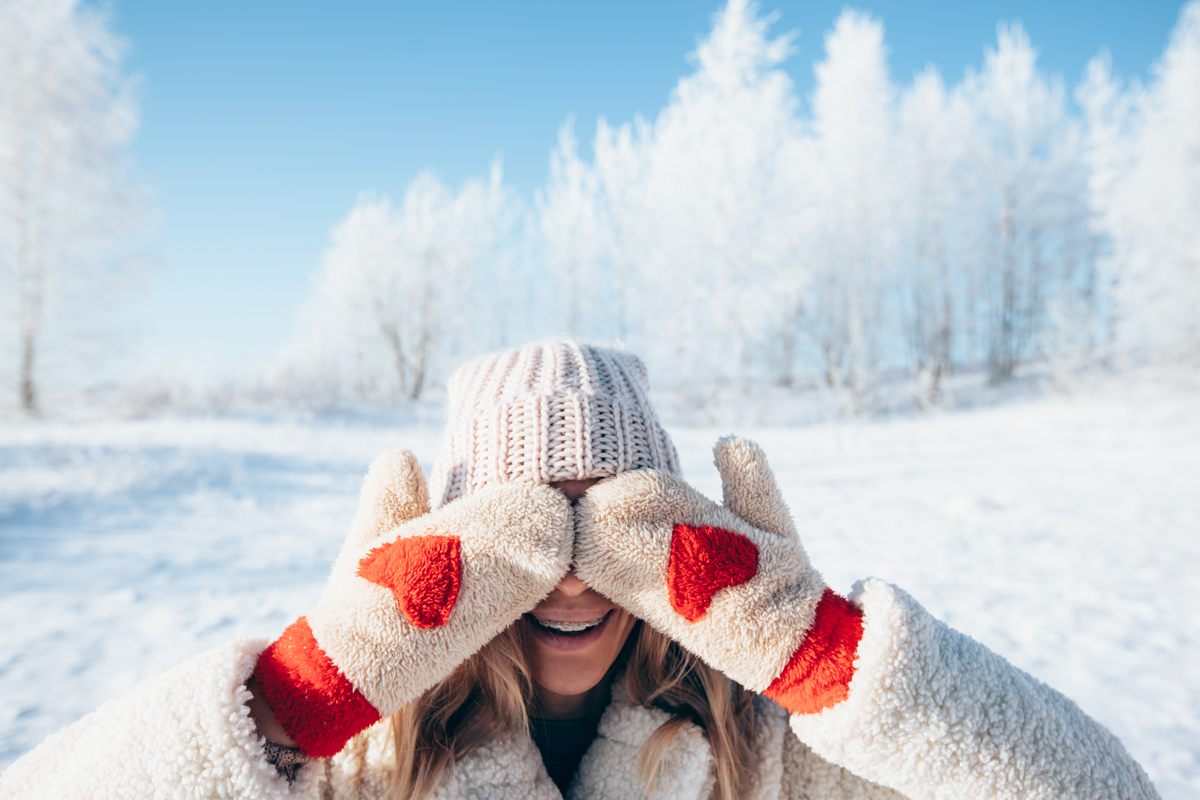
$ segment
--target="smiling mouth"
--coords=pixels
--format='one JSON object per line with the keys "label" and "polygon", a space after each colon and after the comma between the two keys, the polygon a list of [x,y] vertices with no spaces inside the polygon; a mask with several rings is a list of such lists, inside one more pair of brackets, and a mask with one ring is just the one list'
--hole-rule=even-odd
{"label": "smiling mouth", "polygon": [[587,633],[603,624],[613,612],[611,610],[602,616],[590,621],[580,622],[567,622],[542,619],[531,613],[524,614],[525,618],[534,627],[559,636],[579,636]]}

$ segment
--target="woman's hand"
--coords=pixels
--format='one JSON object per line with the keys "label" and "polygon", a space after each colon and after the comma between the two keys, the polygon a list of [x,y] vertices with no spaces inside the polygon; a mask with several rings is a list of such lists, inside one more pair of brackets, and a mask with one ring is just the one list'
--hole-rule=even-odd
{"label": "woman's hand", "polygon": [[724,505],[716,504],[673,475],[651,470],[630,471],[594,485],[576,506],[575,570],[580,578],[748,689],[768,695],[794,713],[811,713],[835,704],[846,697],[862,628],[860,611],[828,588],[810,564],[762,450],[751,441],[727,436],[714,446],[715,463],[722,477]]}
{"label": "woman's hand", "polygon": [[429,513],[425,480],[415,455],[398,449],[376,458],[365,479],[358,511],[325,590],[313,613],[296,621],[260,655],[252,680],[256,697],[261,696],[282,728],[309,756],[332,756],[357,732],[403,707],[435,684],[547,595],[567,572],[571,554],[572,520],[570,503],[562,493],[548,486],[528,483],[503,484],[475,493]]}

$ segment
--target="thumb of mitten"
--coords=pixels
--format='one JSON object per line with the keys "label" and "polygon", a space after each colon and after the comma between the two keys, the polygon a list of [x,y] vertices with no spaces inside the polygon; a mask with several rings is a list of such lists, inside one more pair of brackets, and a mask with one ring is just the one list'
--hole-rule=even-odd
{"label": "thumb of mitten", "polygon": [[729,435],[720,438],[714,446],[714,462],[721,476],[724,504],[729,509],[758,529],[784,537],[796,538],[796,529],[780,490],[761,447],[749,439]]}
{"label": "thumb of mitten", "polygon": [[360,556],[367,545],[383,534],[410,520],[429,512],[430,506],[427,484],[418,459],[411,451],[401,448],[389,448],[373,460],[363,481],[358,506],[337,562],[341,562],[344,558]]}

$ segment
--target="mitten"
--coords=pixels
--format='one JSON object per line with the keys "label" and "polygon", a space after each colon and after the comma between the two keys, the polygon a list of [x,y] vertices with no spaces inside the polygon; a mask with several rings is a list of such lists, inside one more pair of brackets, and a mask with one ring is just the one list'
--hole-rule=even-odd
{"label": "mitten", "polygon": [[260,655],[253,675],[278,722],[309,756],[324,757],[336,754],[353,735],[419,697],[551,592],[568,570],[573,532],[570,503],[561,492],[542,484],[510,483],[490,487],[429,512],[426,483],[415,455],[407,451],[391,451],[375,459],[364,482],[359,508],[321,598],[310,615],[301,617]]}
{"label": "mitten", "polygon": [[762,450],[749,440],[726,436],[714,446],[715,463],[722,477],[724,504],[719,506],[674,475],[649,469],[624,473],[593,485],[576,507],[575,571],[581,579],[746,688],[767,695],[793,713],[811,713],[836,704],[847,696],[857,645],[862,633],[861,611],[828,588],[807,557]]}

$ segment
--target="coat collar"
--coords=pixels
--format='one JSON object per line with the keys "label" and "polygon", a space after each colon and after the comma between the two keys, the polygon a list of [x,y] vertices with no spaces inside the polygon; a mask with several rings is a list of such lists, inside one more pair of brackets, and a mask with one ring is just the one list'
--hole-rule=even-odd
{"label": "coat collar", "polygon": [[[619,678],[613,682],[612,698],[600,720],[597,738],[589,748],[567,793],[567,800],[625,800],[647,796],[638,768],[641,748],[659,727],[671,718],[666,712],[633,703]],[[559,793],[546,772],[537,749],[526,732],[517,732],[469,754],[458,763],[446,786],[446,797],[481,796],[511,798],[515,800],[540,800],[559,797]],[[655,795],[683,800],[702,800],[710,795],[714,784],[711,752],[703,731],[695,724],[683,720],[668,745],[654,780]]]}
{"label": "coat collar", "polygon": [[[665,711],[632,703],[622,679],[613,683],[612,698],[600,721],[597,738],[586,753],[567,795],[570,800],[589,798],[633,798],[646,796],[646,786],[638,768],[642,747],[660,727],[672,719]],[[709,796],[714,785],[711,750],[700,727],[688,721],[679,721],[674,736],[670,739],[654,778],[655,796],[699,800]]]}

